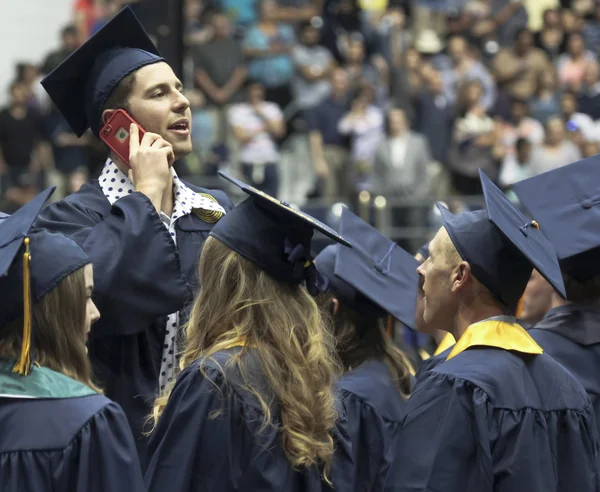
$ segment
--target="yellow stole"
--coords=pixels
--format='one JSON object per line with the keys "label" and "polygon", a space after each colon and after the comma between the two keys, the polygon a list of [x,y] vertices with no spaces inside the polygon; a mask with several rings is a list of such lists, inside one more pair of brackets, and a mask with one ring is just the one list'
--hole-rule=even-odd
{"label": "yellow stole", "polygon": [[541,355],[544,351],[527,332],[523,327],[515,323],[508,323],[504,321],[494,320],[486,320],[469,326],[465,332],[458,341],[446,360],[449,360],[470,347],[481,346],[493,347],[525,354]]}

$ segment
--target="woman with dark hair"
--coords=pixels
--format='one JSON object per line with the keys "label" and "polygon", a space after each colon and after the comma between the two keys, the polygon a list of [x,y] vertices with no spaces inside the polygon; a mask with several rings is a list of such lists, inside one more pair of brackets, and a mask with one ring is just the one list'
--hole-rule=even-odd
{"label": "woman with dark hair", "polygon": [[333,338],[327,329],[313,295],[323,286],[310,256],[311,240],[315,228],[340,242],[348,243],[328,227],[261,192],[232,178],[227,178],[251,196],[220,220],[213,228],[201,254],[199,269],[201,289],[194,303],[187,328],[187,344],[181,361],[182,371],[172,389],[155,403],[155,427],[150,438],[150,462],[144,479],[149,492],[172,492],[253,490],[294,492],[326,489],[331,478],[336,417],[334,386],[337,368]]}
{"label": "woman with dark hair", "polygon": [[29,490],[39,492],[51,491],[88,492],[138,492],[143,490],[143,481],[134,441],[126,419],[120,407],[103,396],[91,380],[91,368],[86,351],[86,340],[92,323],[100,317],[91,297],[93,286],[93,272],[89,258],[77,244],[61,235],[38,230],[30,231],[31,226],[53,189],[49,189],[24,206],[12,216],[0,221],[0,293],[2,300],[0,309],[0,491]]}
{"label": "woman with dark hair", "polygon": [[338,383],[346,421],[340,423],[351,443],[351,456],[336,454],[333,471],[333,483],[336,490],[375,491],[385,490],[386,478],[391,468],[402,465],[395,462],[396,443],[412,383],[411,368],[407,358],[394,344],[384,325],[384,320],[395,318],[409,326],[414,326],[418,280],[416,270],[418,263],[413,257],[345,208],[339,225],[341,233],[352,241],[353,249],[330,245],[314,259],[318,270],[329,282],[329,289],[318,297],[319,306],[331,317],[332,328],[345,374]]}

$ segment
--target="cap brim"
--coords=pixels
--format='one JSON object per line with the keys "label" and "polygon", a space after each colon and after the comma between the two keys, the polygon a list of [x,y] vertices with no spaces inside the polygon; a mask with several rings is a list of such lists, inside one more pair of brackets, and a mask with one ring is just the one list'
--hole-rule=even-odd
{"label": "cap brim", "polygon": [[288,204],[273,197],[247,184],[218,170],[218,175],[225,179],[236,186],[249,195],[258,199],[258,203],[276,213],[286,213],[292,218],[298,219],[337,242],[352,249],[352,244],[341,235],[325,224],[317,220],[305,213],[295,209]]}

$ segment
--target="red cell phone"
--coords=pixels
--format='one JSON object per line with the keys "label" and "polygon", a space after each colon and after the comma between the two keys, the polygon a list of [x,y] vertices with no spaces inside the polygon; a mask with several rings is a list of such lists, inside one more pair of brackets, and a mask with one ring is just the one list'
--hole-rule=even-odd
{"label": "red cell phone", "polygon": [[132,123],[136,124],[139,129],[139,133],[140,143],[146,131],[124,110],[118,109],[113,113],[100,132],[100,138],[118,157],[130,167],[129,158],[129,143],[130,127]]}

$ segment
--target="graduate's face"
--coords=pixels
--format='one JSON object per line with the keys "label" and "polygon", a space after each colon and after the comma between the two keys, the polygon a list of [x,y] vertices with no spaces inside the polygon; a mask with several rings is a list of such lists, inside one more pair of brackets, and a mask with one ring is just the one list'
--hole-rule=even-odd
{"label": "graduate's face", "polygon": [[93,269],[92,264],[89,264],[84,267],[84,271],[86,294],[87,301],[86,304],[85,338],[87,338],[91,328],[91,325],[100,318],[100,314],[92,299],[92,295],[94,286],[93,275]]}
{"label": "graduate's face", "polygon": [[423,280],[422,288],[423,300],[423,325],[442,328],[450,325],[454,315],[455,301],[452,290],[452,280],[454,268],[448,260],[447,248],[452,246],[446,229],[442,226],[429,245],[430,257],[416,269]]}
{"label": "graduate's face", "polygon": [[159,134],[172,145],[176,158],[187,155],[192,151],[191,128],[192,121],[190,103],[183,93],[183,88],[182,84],[168,64],[162,62],[146,66],[136,72],[135,83],[128,101],[128,108],[134,118],[146,131]]}

